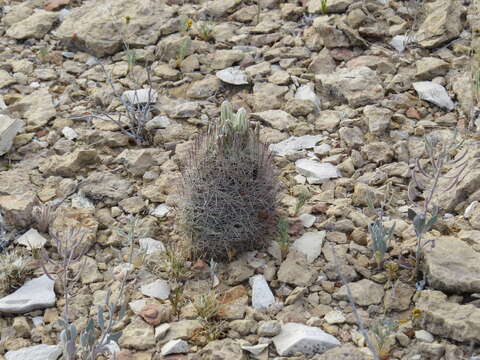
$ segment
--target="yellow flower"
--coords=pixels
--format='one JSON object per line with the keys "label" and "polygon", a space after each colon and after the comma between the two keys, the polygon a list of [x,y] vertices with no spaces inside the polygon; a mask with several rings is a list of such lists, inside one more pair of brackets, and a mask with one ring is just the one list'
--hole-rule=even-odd
{"label": "yellow flower", "polygon": [[187,21],[187,25],[189,29],[192,25],[193,23],[193,20],[192,19],[188,19]]}
{"label": "yellow flower", "polygon": [[420,318],[422,314],[422,310],[421,310],[417,308],[413,308],[412,313],[412,319],[414,320]]}

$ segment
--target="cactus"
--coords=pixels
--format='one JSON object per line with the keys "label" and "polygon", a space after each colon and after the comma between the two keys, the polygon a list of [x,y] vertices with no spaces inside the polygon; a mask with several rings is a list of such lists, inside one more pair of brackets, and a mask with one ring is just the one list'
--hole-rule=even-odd
{"label": "cactus", "polygon": [[241,109],[235,113],[228,102],[224,102],[221,107],[220,120],[209,126],[208,131],[203,135],[198,137],[191,148],[182,171],[182,179],[181,200],[179,205],[180,222],[191,245],[193,256],[222,261],[240,252],[263,248],[275,232],[275,216],[278,188],[274,164],[267,146],[259,140],[259,128],[252,129],[245,110]]}

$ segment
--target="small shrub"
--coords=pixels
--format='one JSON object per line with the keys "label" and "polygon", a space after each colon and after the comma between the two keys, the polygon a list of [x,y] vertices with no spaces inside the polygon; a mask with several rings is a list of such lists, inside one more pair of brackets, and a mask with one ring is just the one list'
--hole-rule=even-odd
{"label": "small shrub", "polygon": [[213,22],[205,21],[199,23],[196,27],[198,34],[199,38],[202,40],[207,41],[211,40],[213,36],[214,24]]}
{"label": "small shrub", "polygon": [[6,251],[0,254],[0,294],[8,294],[19,288],[32,273],[31,262],[31,257],[24,255],[18,250],[13,250],[11,251]]}
{"label": "small shrub", "polygon": [[206,134],[197,138],[189,153],[185,166],[182,170],[183,180],[181,188],[181,200],[179,206],[180,221],[187,236],[191,243],[194,257],[203,257],[216,260],[224,260],[238,253],[265,247],[275,230],[275,215],[278,189],[274,165],[268,147],[259,140],[259,127],[252,130],[244,109],[234,113],[230,104],[226,102],[222,104],[220,121],[210,125]]}
{"label": "small shrub", "polygon": [[380,360],[388,360],[389,358],[391,349],[395,342],[393,336],[397,329],[397,324],[393,320],[388,318],[384,318],[379,320],[375,322],[371,328],[372,337],[372,341],[377,351],[378,356]]}
{"label": "small shrub", "polygon": [[211,292],[204,293],[196,297],[193,304],[198,316],[204,321],[209,321],[216,317],[219,310],[219,305],[217,297],[214,291],[209,291]]}
{"label": "small shrub", "polygon": [[280,216],[277,222],[277,229],[276,240],[279,245],[281,253],[282,259],[285,259],[287,255],[289,247],[290,242],[289,227],[289,221],[285,218]]}

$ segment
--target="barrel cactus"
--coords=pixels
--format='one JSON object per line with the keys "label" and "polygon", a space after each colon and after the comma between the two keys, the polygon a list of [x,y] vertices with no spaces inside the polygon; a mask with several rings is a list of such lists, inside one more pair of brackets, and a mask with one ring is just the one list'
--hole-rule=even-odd
{"label": "barrel cactus", "polygon": [[277,205],[278,191],[276,172],[272,157],[267,145],[260,141],[258,126],[253,130],[243,107],[236,113],[228,102],[224,102],[221,107],[220,120],[209,126],[207,132],[197,138],[190,149],[182,171],[181,200],[179,206],[180,223],[190,243],[194,257],[199,257],[220,261],[232,258],[235,254],[265,247],[275,230],[275,214]]}

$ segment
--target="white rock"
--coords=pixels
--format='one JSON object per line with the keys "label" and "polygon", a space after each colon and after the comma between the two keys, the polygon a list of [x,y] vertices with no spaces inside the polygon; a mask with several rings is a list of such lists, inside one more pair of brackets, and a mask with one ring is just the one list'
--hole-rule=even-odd
{"label": "white rock", "polygon": [[37,326],[44,325],[44,320],[43,316],[36,316],[32,318],[32,322],[34,326]]}
{"label": "white rock", "polygon": [[161,241],[150,238],[141,238],[143,239],[139,239],[140,249],[146,252],[147,256],[148,255],[158,252],[162,252],[166,250],[164,245]]}
{"label": "white rock", "polygon": [[153,89],[148,88],[148,89],[129,90],[124,92],[122,95],[122,100],[128,103],[133,105],[142,104],[152,103],[156,102],[157,98],[157,92]]}
{"label": "white rock", "polygon": [[151,215],[156,217],[161,218],[165,217],[171,210],[172,208],[169,206],[165,204],[159,204],[151,213]]}
{"label": "white rock", "polygon": [[295,94],[295,98],[297,99],[304,100],[308,100],[312,102],[315,106],[318,112],[320,112],[321,108],[321,104],[320,99],[316,94],[314,90],[314,84],[310,83],[302,85],[298,88]]}
{"label": "white rock", "polygon": [[249,282],[252,288],[252,307],[255,309],[268,309],[275,301],[274,295],[271,291],[268,284],[263,275],[255,275],[250,278]]}
{"label": "white rock", "polygon": [[174,340],[171,340],[164,345],[163,346],[161,350],[161,355],[164,356],[168,355],[173,354],[187,353],[190,347],[188,343],[184,340],[178,339]]}
{"label": "white rock", "polygon": [[28,281],[21,287],[13,293],[5,297],[0,299],[0,313],[23,313],[38,309],[42,309],[54,306],[56,299],[54,289],[54,281],[50,279],[46,274],[41,277]]}
{"label": "white rock", "polygon": [[309,214],[303,214],[299,216],[299,219],[302,223],[304,227],[309,228],[312,226],[316,219],[317,218],[313,215]]}
{"label": "white rock", "polygon": [[307,262],[312,263],[321,253],[322,248],[324,240],[326,235],[326,231],[313,231],[304,233],[301,237],[294,242],[292,246],[297,250],[302,253],[306,255]]}
{"label": "white rock", "polygon": [[225,69],[224,69],[217,72],[216,73],[217,78],[226,83],[236,85],[245,85],[249,83],[247,74],[242,70],[239,69],[239,67],[230,67]]}
{"label": "white rock", "polygon": [[298,183],[296,184],[304,185],[306,182],[306,178],[304,176],[297,174],[299,175],[294,176],[294,180]]}
{"label": "white rock", "polygon": [[5,360],[23,360],[27,359],[36,360],[55,360],[59,358],[62,353],[62,347],[55,345],[47,345],[44,344],[28,347],[13,351],[8,351],[5,355]]}
{"label": "white rock", "polygon": [[62,130],[62,134],[69,140],[73,140],[78,137],[78,135],[75,130],[69,127],[64,127]]}
{"label": "white rock", "polygon": [[345,323],[346,319],[342,312],[337,310],[335,310],[328,312],[324,317],[325,321],[329,324],[340,324]]}
{"label": "white rock", "polygon": [[146,304],[147,304],[147,300],[145,299],[138,299],[140,300],[135,300],[128,303],[128,304],[130,308],[134,313],[138,315]]}
{"label": "white rock", "polygon": [[47,241],[36,229],[32,228],[29,230],[17,239],[16,241],[18,244],[26,246],[29,249],[39,249],[43,247],[46,243]]}
{"label": "white rock", "polygon": [[273,338],[273,341],[278,354],[281,356],[290,356],[299,353],[309,355],[320,354],[336,346],[340,345],[340,343],[337,339],[318,328],[305,325],[298,323],[288,323],[282,326],[281,333]]}
{"label": "white rock", "polygon": [[21,130],[24,124],[21,120],[15,120],[5,115],[0,114],[0,156],[4,155],[9,151],[13,144],[13,141],[18,132]]}
{"label": "white rock", "polygon": [[425,342],[432,343],[434,340],[434,338],[432,334],[425,330],[417,330],[419,331],[415,331],[415,338],[420,341]]}
{"label": "white rock", "polygon": [[0,94],[0,111],[3,110],[7,109],[7,107],[4,101],[2,96]]}
{"label": "white rock", "polygon": [[468,205],[466,209],[465,208],[464,216],[466,219],[470,218],[473,214],[475,210],[479,203],[476,199],[475,201],[474,201]]}
{"label": "white rock", "polygon": [[431,81],[423,81],[421,82],[414,82],[413,85],[414,88],[417,92],[420,98],[450,111],[454,109],[454,104],[444,87],[442,85],[435,83]]}
{"label": "white rock", "polygon": [[325,137],[321,135],[307,135],[299,137],[292,137],[276,144],[271,144],[268,149],[273,152],[275,155],[282,156],[290,155],[302,150],[307,149],[313,148],[318,142],[322,141]]}
{"label": "white rock", "polygon": [[305,158],[297,160],[295,164],[298,173],[307,177],[307,181],[312,184],[325,182],[333,178],[337,178],[341,176],[340,173],[336,167],[330,163],[322,163],[312,159]]}
{"label": "white rock", "polygon": [[163,128],[168,128],[172,123],[172,121],[166,116],[162,116],[160,115],[155,117],[148,121],[145,126],[147,130],[151,130]]}
{"label": "white rock", "polygon": [[80,208],[85,209],[95,209],[95,206],[92,201],[85,196],[82,191],[79,191],[79,192],[73,195],[71,199],[72,205],[72,207]]}
{"label": "white rock", "polygon": [[168,299],[168,298],[170,294],[170,287],[167,281],[163,280],[157,280],[149,284],[143,285],[142,285],[140,289],[141,291],[144,295],[164,300]]}
{"label": "white rock", "polygon": [[242,345],[241,348],[246,351],[256,356],[261,354],[269,345],[268,343],[261,343],[263,344],[259,344],[252,346],[246,345]]}
{"label": "white rock", "polygon": [[322,144],[318,146],[315,146],[314,149],[314,153],[323,156],[328,155],[331,149],[331,146],[328,144]]}
{"label": "white rock", "polygon": [[158,340],[162,339],[166,334],[170,328],[170,324],[166,323],[160,325],[155,328],[155,339]]}

